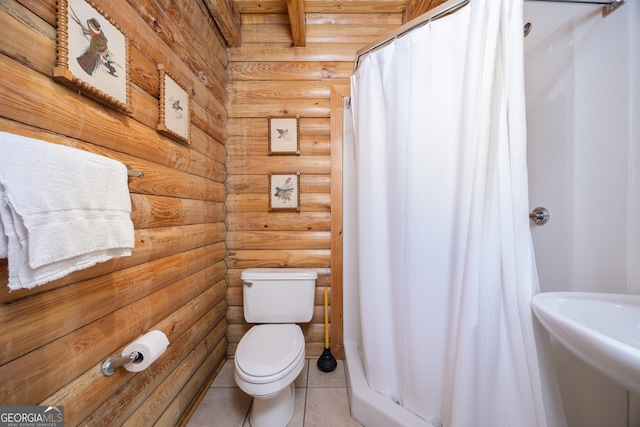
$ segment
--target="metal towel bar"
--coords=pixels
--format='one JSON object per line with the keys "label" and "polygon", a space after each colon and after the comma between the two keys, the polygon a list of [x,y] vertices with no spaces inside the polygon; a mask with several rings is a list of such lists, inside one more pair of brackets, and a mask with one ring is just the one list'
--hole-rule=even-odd
{"label": "metal towel bar", "polygon": [[144,173],[140,171],[137,171],[133,169],[129,166],[127,166],[127,172],[129,177],[137,177],[141,178],[144,177]]}

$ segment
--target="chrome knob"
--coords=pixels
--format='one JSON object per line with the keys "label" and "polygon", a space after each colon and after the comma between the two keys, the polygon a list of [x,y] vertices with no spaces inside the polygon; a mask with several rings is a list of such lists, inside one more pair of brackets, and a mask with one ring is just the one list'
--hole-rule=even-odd
{"label": "chrome knob", "polygon": [[529,218],[538,225],[542,225],[546,224],[549,220],[550,218],[550,214],[548,210],[546,208],[542,207],[537,207],[529,214]]}

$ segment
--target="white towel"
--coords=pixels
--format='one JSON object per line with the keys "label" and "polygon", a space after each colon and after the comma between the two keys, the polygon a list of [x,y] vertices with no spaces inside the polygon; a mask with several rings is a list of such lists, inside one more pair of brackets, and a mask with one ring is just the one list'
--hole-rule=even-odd
{"label": "white towel", "polygon": [[0,257],[8,257],[9,289],[31,288],[65,276],[70,273],[113,258],[131,255],[131,250],[134,246],[134,230],[130,217],[131,207],[126,166],[112,159],[72,148],[0,131]]}

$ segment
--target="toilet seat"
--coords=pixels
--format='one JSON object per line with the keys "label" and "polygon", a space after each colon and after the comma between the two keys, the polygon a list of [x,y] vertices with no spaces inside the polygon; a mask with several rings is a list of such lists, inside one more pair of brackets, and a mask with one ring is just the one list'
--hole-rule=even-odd
{"label": "toilet seat", "polygon": [[300,359],[304,359],[305,342],[301,328],[296,324],[263,324],[252,327],[241,339],[236,350],[235,359],[236,372],[242,380],[255,384],[261,384],[274,382],[290,374],[300,363]]}

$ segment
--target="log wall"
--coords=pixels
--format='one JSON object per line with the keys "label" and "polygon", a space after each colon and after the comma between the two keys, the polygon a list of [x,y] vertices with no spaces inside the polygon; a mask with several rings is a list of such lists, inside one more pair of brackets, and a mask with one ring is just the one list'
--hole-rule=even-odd
{"label": "log wall", "polygon": [[[7,259],[0,262],[0,405],[64,405],[66,426],[179,425],[226,356],[226,281],[225,206],[226,152],[227,52],[202,1],[142,0],[119,1],[93,0],[126,32],[130,40],[130,62],[132,113],[126,116],[52,80],[56,57],[56,0],[2,0],[0,10],[0,130],[34,137],[111,157],[145,173],[145,177],[129,179],[136,239],[133,256],[106,262],[29,291],[7,292]],[[158,133],[159,63],[164,63],[173,76],[182,81],[192,96],[192,146],[185,146]],[[112,377],[104,377],[99,369],[104,359],[119,354],[124,346],[151,328],[164,331],[171,343],[164,355],[146,371],[134,374],[121,369]]]}
{"label": "log wall", "polygon": [[[252,267],[298,267],[331,268],[334,276],[321,276],[317,284],[315,313],[311,322],[303,327],[306,337],[308,357],[319,357],[324,346],[324,330],[323,287],[330,286],[335,292],[331,292],[331,344],[333,356],[342,357],[341,294],[341,265],[332,265],[331,261],[341,237],[340,206],[332,196],[332,188],[341,188],[341,169],[334,167],[341,158],[341,153],[332,156],[332,92],[347,94],[356,51],[402,24],[402,13],[306,13],[306,46],[294,47],[287,14],[242,14],[242,47],[229,48],[227,121],[227,218],[228,314],[228,355],[232,356],[239,340],[249,327],[243,319],[240,271]],[[268,212],[268,175],[272,172],[301,172],[300,212]],[[269,156],[268,151],[268,116],[298,116],[300,131],[300,156]]]}
{"label": "log wall", "polygon": [[[109,156],[145,173],[145,177],[129,180],[137,244],[131,257],[108,261],[29,291],[10,292],[0,285],[0,403],[4,405],[64,405],[66,425],[178,425],[188,416],[189,410],[225,358],[234,354],[237,343],[249,326],[243,320],[240,272],[249,267],[301,267],[332,268],[333,275],[319,277],[314,318],[305,328],[308,357],[317,357],[323,349],[323,287],[331,286],[333,354],[341,357],[341,266],[331,265],[341,238],[340,205],[335,202],[341,172],[336,151],[338,96],[346,95],[356,50],[402,24],[402,13],[383,11],[367,13],[306,13],[306,47],[293,47],[287,14],[243,14],[241,46],[227,49],[205,6],[205,1],[137,0],[118,1],[92,0],[125,30],[130,40],[132,114],[125,115],[53,80],[52,76],[56,61],[56,0],[3,0],[0,9],[0,129]],[[186,146],[158,133],[159,62],[182,81],[192,96],[191,146]],[[149,329],[163,330],[172,343],[162,358],[143,373],[133,374],[121,369],[109,379],[100,373],[101,362]],[[299,115],[301,150],[300,156],[268,156],[267,116]],[[301,172],[301,212],[267,212],[269,172]],[[7,281],[7,260],[0,260],[0,284]]]}

